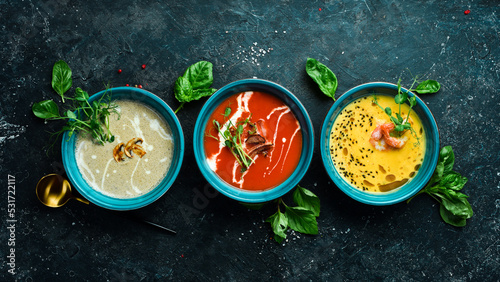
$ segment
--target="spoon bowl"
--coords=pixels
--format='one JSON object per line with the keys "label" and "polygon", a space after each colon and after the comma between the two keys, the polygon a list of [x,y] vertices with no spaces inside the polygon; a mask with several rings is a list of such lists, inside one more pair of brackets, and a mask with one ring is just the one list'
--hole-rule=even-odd
{"label": "spoon bowl", "polygon": [[74,193],[68,180],[62,176],[57,174],[50,174],[41,178],[38,183],[36,187],[36,193],[39,200],[45,205],[49,207],[60,207],[67,203],[70,199],[74,199],[86,204],[90,204],[87,200],[74,194]]}

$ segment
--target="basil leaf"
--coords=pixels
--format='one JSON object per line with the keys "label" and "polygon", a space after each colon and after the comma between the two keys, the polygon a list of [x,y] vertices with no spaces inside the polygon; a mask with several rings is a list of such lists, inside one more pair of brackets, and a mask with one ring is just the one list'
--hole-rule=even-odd
{"label": "basil leaf", "polygon": [[444,173],[446,173],[452,171],[455,159],[453,151],[451,146],[445,146],[440,150],[439,161],[439,162],[443,163],[444,167]]}
{"label": "basil leaf", "polygon": [[467,200],[467,196],[461,193],[457,193],[455,194],[453,190],[449,190],[448,192],[450,192],[450,197],[442,198],[442,205],[455,216],[460,216],[465,218],[466,219],[470,218],[473,214],[472,208]]}
{"label": "basil leaf", "polygon": [[306,64],[306,71],[309,76],[317,83],[320,89],[326,96],[331,97],[335,102],[335,92],[337,88],[338,84],[337,78],[333,72],[327,67],[313,58],[308,58]]}
{"label": "basil leaf", "polygon": [[270,216],[266,219],[266,222],[270,223],[272,228],[275,235],[275,240],[279,243],[281,243],[286,237],[286,231],[288,227],[288,220],[285,214],[282,213],[278,210],[276,213]]}
{"label": "basil leaf", "polygon": [[190,102],[192,99],[193,93],[193,89],[189,81],[186,77],[182,76],[176,80],[174,88],[174,93],[177,100],[182,103],[186,102]]}
{"label": "basil leaf", "polygon": [[468,180],[467,178],[462,176],[459,173],[452,171],[451,172],[444,176],[442,178],[439,182],[439,185],[447,188],[453,190],[457,191],[461,190]]}
{"label": "basil leaf", "polygon": [[435,93],[439,91],[440,89],[440,83],[434,80],[426,80],[422,82],[421,82],[414,91],[415,91],[420,94],[426,94]]}
{"label": "basil leaf", "polygon": [[320,201],[318,197],[313,193],[309,190],[302,187],[298,185],[294,192],[293,193],[293,199],[295,203],[299,206],[307,209],[311,211],[314,215],[314,216],[318,217],[320,213]]}
{"label": "basil leaf", "polygon": [[285,215],[288,219],[288,224],[290,228],[301,233],[308,234],[318,234],[318,228],[316,218],[313,212],[303,207],[291,207],[285,206]]}
{"label": "basil leaf", "polygon": [[209,62],[205,61],[200,61],[188,67],[183,76],[187,78],[193,89],[200,89],[207,88],[211,86],[213,82],[213,73],[212,75],[213,64]]}
{"label": "basil leaf", "polygon": [[61,97],[64,103],[64,93],[71,88],[72,84],[72,71],[65,61],[60,60],[55,63],[53,67],[52,78],[52,87]]}
{"label": "basil leaf", "polygon": [[443,220],[447,223],[454,226],[458,227],[462,227],[466,225],[466,219],[460,216],[457,216],[452,213],[448,210],[446,208],[442,203],[440,206],[440,214]]}
{"label": "basil leaf", "polygon": [[75,100],[83,102],[87,101],[89,98],[89,97],[88,93],[84,91],[79,87],[77,87],[75,91]]}
{"label": "basil leaf", "polygon": [[51,100],[46,100],[33,104],[32,109],[33,113],[39,118],[46,119],[51,119],[58,118],[60,117],[58,105],[53,101]]}
{"label": "basil leaf", "polygon": [[189,101],[198,100],[203,97],[210,96],[218,90],[213,88],[209,88],[207,89],[199,89],[193,90],[191,100]]}

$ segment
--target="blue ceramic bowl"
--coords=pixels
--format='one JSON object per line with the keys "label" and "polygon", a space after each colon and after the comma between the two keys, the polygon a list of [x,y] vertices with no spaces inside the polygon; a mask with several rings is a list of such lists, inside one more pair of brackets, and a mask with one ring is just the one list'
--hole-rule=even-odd
{"label": "blue ceramic bowl", "polygon": [[[210,184],[221,193],[235,200],[248,203],[261,203],[275,199],[287,193],[298,184],[306,172],[312,159],[314,143],[313,125],[306,110],[296,97],[289,91],[283,87],[275,83],[269,81],[258,79],[244,79],[228,84],[217,91],[205,104],[198,116],[194,131],[194,152],[197,163],[203,175]],[[206,156],[203,142],[205,129],[210,116],[217,106],[230,96],[246,91],[261,91],[275,96],[281,99],[292,111],[299,122],[302,130],[303,141],[301,155],[298,165],[292,174],[286,181],[275,187],[264,191],[247,191],[233,186],[227,183],[218,176],[209,166],[206,160]]]}
{"label": "blue ceramic bowl", "polygon": [[172,132],[174,143],[174,150],[173,159],[169,169],[165,177],[153,190],[146,194],[134,198],[124,199],[114,198],[103,194],[93,189],[83,178],[77,166],[75,157],[76,139],[75,134],[69,139],[67,131],[64,135],[62,143],[62,152],[63,164],[70,181],[75,187],[80,194],[93,203],[104,208],[115,210],[131,210],[140,208],[152,203],[159,198],[170,188],[179,172],[182,163],[184,152],[184,140],[181,126],[176,116],[170,107],[163,101],[152,93],[144,90],[132,87],[119,87],[102,91],[90,97],[89,101],[91,102],[98,99],[106,93],[111,93],[112,100],[119,99],[124,99],[137,101],[146,104],[162,116],[170,126]]}
{"label": "blue ceramic bowl", "polygon": [[[389,205],[405,201],[422,189],[429,180],[433,173],[437,164],[439,153],[439,135],[436,122],[431,112],[421,99],[417,98],[417,105],[412,108],[419,116],[423,124],[426,140],[426,149],[423,162],[416,175],[413,179],[404,185],[390,192],[380,193],[373,193],[362,191],[348,183],[338,172],[335,168],[330,155],[330,140],[329,136],[334,122],[336,118],[346,105],[355,100],[362,97],[375,94],[382,94],[394,96],[397,94],[397,85],[389,83],[378,82],[364,84],[353,88],[342,95],[334,104],[329,111],[323,123],[320,139],[320,148],[323,162],[326,170],[333,182],[346,194],[352,198],[362,203],[380,206],[385,205]],[[415,96],[410,91],[409,96]],[[403,87],[401,91],[407,91]]]}

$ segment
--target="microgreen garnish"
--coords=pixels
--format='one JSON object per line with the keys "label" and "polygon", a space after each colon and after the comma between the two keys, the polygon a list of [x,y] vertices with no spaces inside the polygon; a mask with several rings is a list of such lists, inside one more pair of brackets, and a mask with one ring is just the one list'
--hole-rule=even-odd
{"label": "microgreen garnish", "polygon": [[306,71],[309,76],[317,83],[321,91],[327,96],[331,98],[335,101],[335,92],[337,88],[338,84],[337,79],[335,75],[328,67],[316,60],[312,58],[308,58],[306,64]]}
{"label": "microgreen garnish", "polygon": [[200,99],[200,98],[212,95],[218,89],[211,88],[213,81],[212,67],[213,68],[212,63],[205,61],[200,61],[188,67],[184,74],[177,79],[175,83],[174,90],[175,98],[182,104],[176,109],[175,114],[183,107],[183,105],[187,102]]}
{"label": "microgreen garnish", "polygon": [[[391,121],[395,126],[394,130],[398,136],[401,136],[406,130],[410,130],[412,134],[417,140],[418,145],[419,139],[415,131],[412,127],[409,121],[410,114],[413,108],[417,103],[415,94],[410,97],[409,92],[414,91],[418,93],[434,93],[440,90],[440,85],[437,81],[433,80],[426,80],[419,83],[418,81],[418,77],[414,77],[410,90],[402,91],[401,83],[401,79],[398,80],[397,85],[398,90],[396,95],[394,99],[395,103],[399,105],[399,110],[394,117],[390,107],[384,108],[378,104],[376,95],[373,95],[373,102],[377,105],[389,116]],[[407,103],[408,103],[410,107],[407,114],[405,119],[402,115],[401,105]],[[418,83],[417,87],[414,89],[413,87]]]}
{"label": "microgreen garnish", "polygon": [[64,94],[69,90],[72,85],[71,70],[67,64],[63,61],[59,61],[54,64],[53,72],[52,85],[55,91],[60,95],[63,103],[65,99],[73,101],[73,105],[64,110],[61,116],[58,105],[52,100],[46,100],[33,104],[32,109],[33,113],[38,117],[47,120],[67,120],[66,124],[61,130],[54,133],[54,135],[58,136],[66,131],[69,131],[69,138],[76,132],[80,131],[89,133],[94,140],[100,144],[114,141],[114,137],[109,128],[109,118],[112,113],[119,113],[116,111],[117,105],[112,102],[107,92],[98,100],[91,103],[88,101],[89,97],[88,93],[84,91],[80,88],[76,88],[74,97],[65,97]]}
{"label": "microgreen garnish", "polygon": [[[250,120],[251,116],[245,119],[246,120],[239,121],[235,124],[230,120],[228,118],[231,112],[231,108],[227,107],[223,115],[225,127],[218,122],[215,118],[212,122],[217,131],[219,137],[217,137],[210,135],[209,136],[223,143],[231,152],[238,162],[241,168],[242,173],[246,171],[253,162],[253,159],[244,151],[243,146],[243,139],[242,137],[244,133],[245,127],[249,126],[253,130],[255,130],[255,125]],[[222,137],[223,140],[218,139]]]}
{"label": "microgreen garnish", "polygon": [[[277,212],[266,219],[266,222],[270,223],[275,235],[274,238],[280,244],[286,237],[288,228],[304,234],[310,234],[314,235],[318,234],[317,218],[320,213],[320,201],[318,197],[309,190],[298,185],[293,194],[293,201],[298,206],[292,207],[286,205],[282,198],[275,200],[277,207]],[[284,213],[280,211],[282,205],[284,208]]]}
{"label": "microgreen garnish", "polygon": [[443,220],[447,223],[454,226],[461,227],[466,225],[466,220],[472,217],[473,213],[471,205],[467,200],[468,196],[459,192],[467,182],[467,178],[452,170],[454,165],[455,157],[451,146],[445,146],[440,150],[438,164],[428,184],[418,193],[407,201],[408,204],[415,196],[424,193],[426,193],[440,203],[440,214]]}

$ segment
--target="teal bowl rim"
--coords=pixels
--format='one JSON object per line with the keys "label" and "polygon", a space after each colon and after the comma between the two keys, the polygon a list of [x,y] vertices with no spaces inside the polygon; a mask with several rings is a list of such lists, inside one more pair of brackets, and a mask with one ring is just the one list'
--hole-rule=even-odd
{"label": "teal bowl rim", "polygon": [[[210,185],[220,192],[228,197],[238,201],[249,203],[260,203],[270,201],[282,196],[295,187],[304,176],[312,159],[314,147],[314,134],[313,125],[309,116],[305,108],[300,102],[297,97],[284,87],[276,83],[267,80],[259,79],[243,79],[231,83],[221,88],[208,99],[198,115],[194,131],[193,142],[194,152],[196,161],[201,172]],[[242,92],[252,90],[265,92],[279,97],[292,111],[301,124],[303,141],[301,155],[298,165],[292,174],[281,184],[273,188],[262,191],[248,191],[233,186],[227,183],[218,176],[207,164],[203,143],[204,135],[204,131],[209,118],[215,108],[227,98],[232,95]]]}
{"label": "teal bowl rim", "polygon": [[[409,96],[416,96],[417,105],[414,108],[424,125],[426,136],[426,151],[423,162],[416,176],[403,186],[391,192],[381,193],[374,193],[364,192],[354,187],[345,180],[337,171],[334,167],[330,155],[330,140],[329,135],[334,121],[343,108],[349,103],[358,98],[377,93],[376,89],[385,89],[392,92],[397,93],[398,86],[392,83],[380,82],[371,82],[354,87],[343,94],[334,104],[330,109],[325,118],[322,127],[320,138],[320,148],[323,164],[329,176],[338,188],[350,197],[362,203],[378,206],[391,205],[407,200],[421,190],[431,177],[436,167],[439,155],[439,131],[434,117],[431,112],[422,100],[410,91]],[[407,91],[404,87],[400,89]],[[390,94],[388,93],[378,93],[381,94]]]}
{"label": "teal bowl rim", "polygon": [[101,207],[113,210],[131,210],[141,208],[152,203],[161,197],[171,186],[175,180],[181,168],[184,152],[184,139],[181,124],[172,110],[164,101],[152,93],[145,90],[133,87],[118,87],[101,91],[91,96],[88,100],[91,102],[99,98],[106,93],[110,92],[112,99],[124,99],[142,102],[151,107],[165,119],[170,126],[174,140],[174,153],[172,162],[166,176],[163,179],[152,191],[138,197],[125,199],[114,198],[103,194],[93,189],[83,178],[77,166],[75,156],[76,138],[75,134],[70,138],[66,131],[62,141],[62,155],[63,165],[69,179],[72,184],[80,194],[91,202]]}

